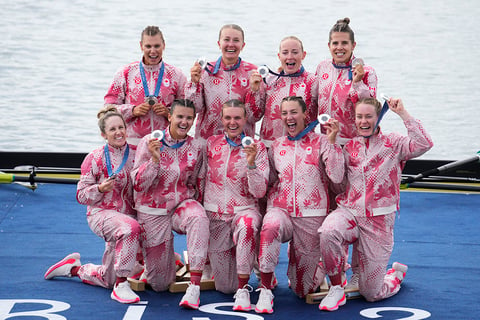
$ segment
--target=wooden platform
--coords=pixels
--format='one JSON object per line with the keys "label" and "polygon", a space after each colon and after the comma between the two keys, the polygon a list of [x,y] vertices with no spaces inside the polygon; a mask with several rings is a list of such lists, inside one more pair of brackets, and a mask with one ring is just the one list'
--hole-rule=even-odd
{"label": "wooden platform", "polygon": [[[311,304],[319,304],[324,297],[328,295],[329,289],[329,285],[328,283],[325,279],[320,287],[320,292],[312,293],[307,295],[306,298],[306,303]],[[359,289],[345,289],[345,295],[347,299],[353,299],[360,298],[361,296],[358,290]]]}
{"label": "wooden platform", "polygon": [[[188,287],[190,283],[190,270],[188,260],[188,255],[186,250],[183,253],[184,258],[183,263],[178,256],[177,258],[176,265],[176,281],[169,286],[169,292],[176,293],[185,292]],[[137,291],[145,291],[147,283],[141,280],[129,278],[128,279],[132,290]],[[200,285],[200,290],[215,290],[215,283],[213,279],[202,279]]]}

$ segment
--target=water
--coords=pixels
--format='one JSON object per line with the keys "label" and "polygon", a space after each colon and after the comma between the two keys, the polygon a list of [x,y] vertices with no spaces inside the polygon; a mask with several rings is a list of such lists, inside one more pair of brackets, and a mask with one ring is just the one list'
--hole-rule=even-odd
{"label": "water", "polygon": [[[301,2],[279,1],[186,1],[112,1],[34,1],[21,0],[8,2],[4,1],[0,15],[0,109],[2,116],[0,127],[0,150],[31,151],[72,151],[87,152],[103,143],[96,124],[96,113],[103,104],[103,98],[116,70],[123,65],[139,59],[141,55],[139,44],[140,33],[146,25],[158,25],[164,33],[166,41],[165,61],[181,68],[187,76],[194,61],[202,55],[212,60],[219,56],[217,41],[219,28],[225,23],[237,23],[245,29],[246,45],[241,55],[244,60],[276,68],[278,64],[277,51],[280,40],[286,35],[295,35],[302,39],[307,56],[303,63],[307,70],[314,72],[318,62],[330,57],[327,46],[328,32],[337,19],[349,16],[357,41],[356,54],[376,69],[379,80],[379,92],[402,98],[409,112],[422,120],[434,139],[435,147],[422,158],[455,160],[468,157],[480,150],[478,121],[480,112],[474,103],[474,93],[479,91],[480,55],[478,36],[480,29],[477,19],[480,14],[480,4],[475,1],[457,1],[454,6],[445,1],[424,0],[420,2],[412,0],[392,2],[379,0],[364,1],[324,1],[308,0]],[[382,126],[384,132],[405,132],[402,121],[392,113],[387,113]]]}

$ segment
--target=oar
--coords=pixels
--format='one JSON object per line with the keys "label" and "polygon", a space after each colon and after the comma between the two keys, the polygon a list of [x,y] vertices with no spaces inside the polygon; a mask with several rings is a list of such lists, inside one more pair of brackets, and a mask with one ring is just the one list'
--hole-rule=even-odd
{"label": "oar", "polygon": [[29,177],[23,176],[18,176],[13,174],[7,173],[0,173],[0,184],[2,183],[25,182],[29,182],[32,186],[36,183],[47,183],[70,184],[74,184],[78,183],[79,179],[63,178],[36,177],[36,176],[31,174]]}
{"label": "oar", "polygon": [[437,189],[444,190],[461,191],[465,191],[480,192],[480,186],[469,185],[461,184],[440,183],[420,182],[411,182],[413,183],[405,184],[401,185],[401,189],[414,188]]}
{"label": "oar", "polygon": [[401,184],[409,184],[415,181],[417,181],[429,176],[433,175],[437,175],[440,173],[444,173],[451,170],[458,168],[466,164],[477,162],[480,160],[480,154],[477,153],[476,155],[463,160],[460,160],[449,163],[434,169],[430,169],[414,176],[410,176],[402,179]]}

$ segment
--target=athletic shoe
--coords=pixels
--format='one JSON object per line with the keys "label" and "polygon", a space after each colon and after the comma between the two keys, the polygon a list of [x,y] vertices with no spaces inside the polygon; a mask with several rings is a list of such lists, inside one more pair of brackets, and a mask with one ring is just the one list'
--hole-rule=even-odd
{"label": "athletic shoe", "polygon": [[128,281],[124,281],[114,286],[111,296],[112,299],[125,304],[135,303],[139,301],[140,301],[140,299],[138,295],[133,292]]}
{"label": "athletic shoe", "polygon": [[247,312],[251,310],[250,294],[253,290],[253,289],[250,285],[246,284],[243,288],[237,290],[236,294],[234,295],[235,301],[233,308],[234,311],[243,311]]}
{"label": "athletic shoe", "polygon": [[190,283],[188,288],[187,289],[185,294],[181,300],[179,304],[179,306],[186,308],[194,309],[198,309],[199,308],[200,300],[200,286],[192,283]]}
{"label": "athletic shoe", "polygon": [[357,291],[359,290],[359,275],[358,273],[354,273],[351,277],[349,281],[347,283],[345,287],[346,290]]}
{"label": "athletic shoe", "polygon": [[394,275],[399,281],[401,283],[406,275],[407,269],[408,271],[408,266],[400,263],[398,262],[394,262],[392,266],[392,268],[387,271],[387,274],[394,274]]}
{"label": "athletic shoe", "polygon": [[256,290],[256,291],[260,291],[259,297],[255,309],[256,313],[266,313],[270,314],[273,313],[273,303],[274,295],[273,295],[271,290],[263,287],[261,287]]}
{"label": "athletic shoe", "polygon": [[47,280],[51,279],[55,277],[71,277],[71,270],[73,267],[77,267],[81,266],[80,257],[80,253],[73,253],[68,255],[60,261],[50,267],[45,273],[44,278]]}
{"label": "athletic shoe", "polygon": [[345,292],[344,294],[344,289],[341,285],[337,285],[335,286],[331,286],[329,290],[329,292],[327,296],[323,298],[319,306],[319,310],[333,311],[337,310],[339,307],[345,305],[346,301]]}

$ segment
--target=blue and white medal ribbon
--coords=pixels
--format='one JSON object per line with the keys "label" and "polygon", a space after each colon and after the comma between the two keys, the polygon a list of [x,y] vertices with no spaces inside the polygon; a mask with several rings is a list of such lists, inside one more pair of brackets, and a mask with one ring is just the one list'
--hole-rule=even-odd
{"label": "blue and white medal ribbon", "polygon": [[305,128],[298,134],[294,137],[293,137],[289,135],[286,137],[291,141],[295,141],[299,140],[305,136],[305,135],[311,131],[319,124],[318,119],[317,119],[313,121]]}
{"label": "blue and white medal ribbon", "polygon": [[[227,143],[233,147],[236,147],[243,146],[242,143],[238,144],[233,141],[226,135],[225,136]],[[242,141],[245,136],[245,135],[242,131],[241,135],[241,139]]]}
{"label": "blue and white medal ribbon", "polygon": [[332,65],[337,69],[348,69],[348,79],[351,81],[353,78],[352,66],[350,65],[342,66],[338,65],[333,62],[332,61]]}
{"label": "blue and white medal ribbon", "polygon": [[[211,75],[215,75],[217,74],[219,70],[221,65],[222,57],[219,57],[216,62],[215,65],[216,66],[213,66],[209,63],[207,63],[207,67],[205,67],[205,70]],[[242,60],[241,59],[239,56],[238,61],[234,66],[227,68],[224,69],[224,71],[231,71],[235,70],[239,68]],[[209,70],[208,66],[213,67],[214,67],[214,70],[212,71]]]}
{"label": "blue and white medal ribbon", "polygon": [[184,140],[180,142],[178,142],[172,145],[167,144],[164,137],[165,137],[165,134],[163,130],[163,137],[160,141],[162,142],[162,145],[160,149],[161,152],[164,148],[166,146],[173,149],[177,149],[181,147],[185,144],[186,140]]}
{"label": "blue and white medal ribbon", "polygon": [[[143,66],[143,62],[139,61],[139,68],[143,86],[144,92],[146,98],[151,97],[150,95],[147,81],[144,68]],[[153,96],[154,97],[158,97],[160,91],[161,85],[163,78],[165,66],[163,62],[161,64],[160,70],[155,89]]]}
{"label": "blue and white medal ribbon", "polygon": [[389,109],[389,106],[387,101],[385,101],[382,107],[381,111],[379,115],[376,123],[371,135],[367,136],[364,136],[364,138],[369,138],[374,135],[383,117]]}
{"label": "blue and white medal ribbon", "polygon": [[129,146],[127,143],[126,148],[126,149],[124,153],[122,161],[120,165],[114,173],[113,171],[110,156],[108,145],[108,142],[104,147],[104,153],[109,178],[110,177],[114,174],[118,174],[122,169],[125,165],[129,155]]}

